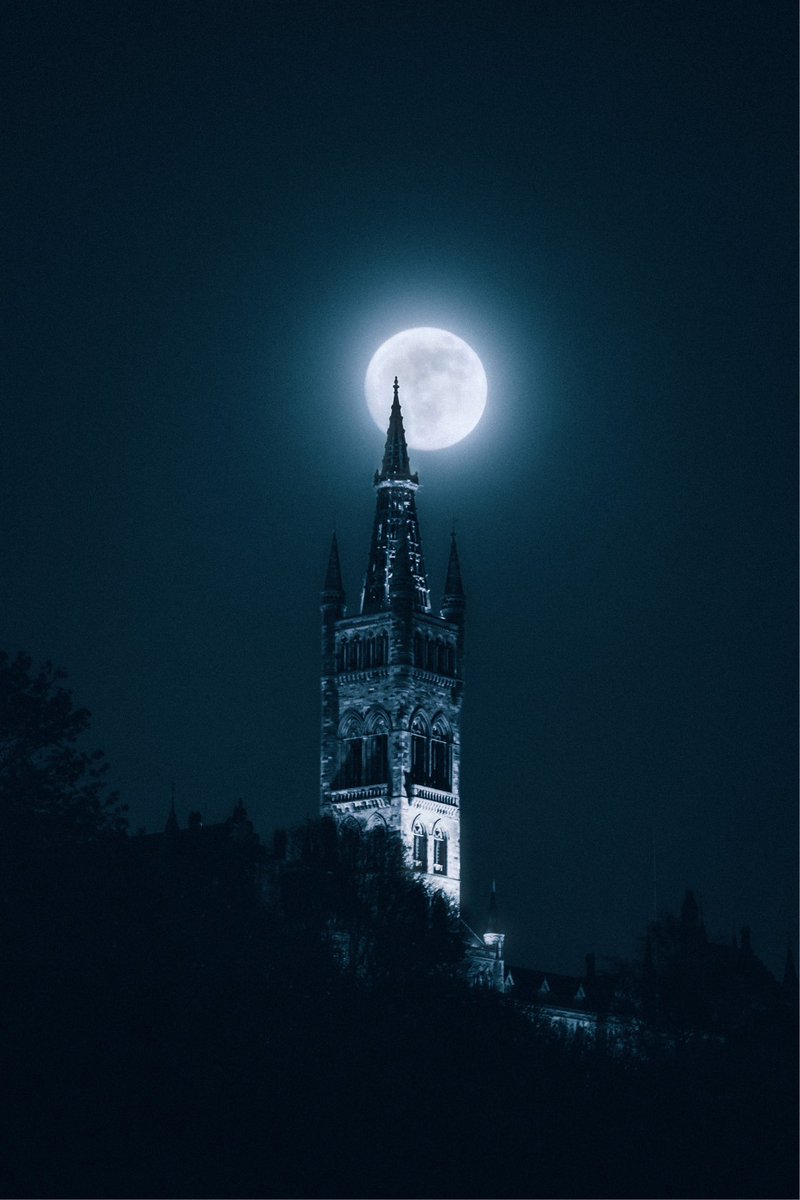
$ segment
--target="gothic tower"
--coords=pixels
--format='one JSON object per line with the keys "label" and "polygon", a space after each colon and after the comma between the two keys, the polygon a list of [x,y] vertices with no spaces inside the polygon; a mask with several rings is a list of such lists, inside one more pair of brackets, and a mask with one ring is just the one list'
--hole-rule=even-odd
{"label": "gothic tower", "polygon": [[334,535],[321,599],[322,643],[321,811],[341,821],[356,821],[369,829],[379,823],[400,834],[409,865],[428,886],[439,889],[458,906],[460,899],[460,720],[463,690],[462,671],[465,600],[454,534],[452,538],[444,595],[439,615],[432,612],[415,502],[419,476],[411,474],[396,381],[381,471],[375,473],[376,510],[366,575],[358,612],[347,616],[337,543]]}

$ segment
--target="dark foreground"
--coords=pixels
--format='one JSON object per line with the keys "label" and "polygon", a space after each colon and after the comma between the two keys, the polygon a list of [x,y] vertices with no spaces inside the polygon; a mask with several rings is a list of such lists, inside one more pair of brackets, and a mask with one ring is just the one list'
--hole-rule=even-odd
{"label": "dark foreground", "polygon": [[[380,897],[353,890],[329,846],[309,845],[266,857],[249,835],[215,843],[113,836],[90,846],[7,845],[2,853],[5,982],[2,993],[6,1117],[2,1195],[77,1197],[782,1197],[796,1194],[795,1022],[791,1010],[754,1016],[727,1039],[633,1040],[628,1052],[563,1042],[500,1000],[453,982],[459,951],[445,922],[402,885],[377,884]],[[331,912],[339,908],[338,933],[332,938]]]}

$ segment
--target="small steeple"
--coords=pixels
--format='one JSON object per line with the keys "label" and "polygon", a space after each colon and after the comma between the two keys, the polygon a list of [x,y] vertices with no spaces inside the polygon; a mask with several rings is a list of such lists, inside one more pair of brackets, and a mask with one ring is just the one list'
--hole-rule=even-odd
{"label": "small steeple", "polygon": [[462,579],[456,541],[455,528],[451,533],[451,542],[443,600],[443,607],[452,607],[454,602],[463,604],[466,599]]}
{"label": "small steeple", "polygon": [[439,614],[446,620],[453,622],[458,627],[457,644],[458,671],[460,672],[464,648],[464,631],[466,600],[461,574],[460,565],[456,542],[455,529],[451,533],[451,544],[445,584],[445,589]]}
{"label": "small steeple", "polygon": [[344,600],[345,594],[343,585],[337,538],[335,531],[333,532],[331,546],[323,589],[323,596]]}
{"label": "small steeple", "polygon": [[418,477],[411,473],[399,399],[399,385],[398,378],[394,377],[394,392],[381,471],[376,477],[376,482],[397,479],[407,479],[417,483]]}

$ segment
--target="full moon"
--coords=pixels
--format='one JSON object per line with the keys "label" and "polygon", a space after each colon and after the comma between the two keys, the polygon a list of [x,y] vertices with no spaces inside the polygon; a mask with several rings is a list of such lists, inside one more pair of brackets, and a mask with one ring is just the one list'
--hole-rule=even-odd
{"label": "full moon", "polygon": [[407,443],[412,449],[433,450],[445,448],[461,440],[475,428],[485,408],[487,393],[487,378],[480,359],[468,344],[451,332],[431,327],[419,327],[402,331],[385,341],[374,354],[367,368],[364,387],[367,403],[371,416],[382,431],[387,429],[393,394],[393,382],[396,375],[399,381],[399,395]]}

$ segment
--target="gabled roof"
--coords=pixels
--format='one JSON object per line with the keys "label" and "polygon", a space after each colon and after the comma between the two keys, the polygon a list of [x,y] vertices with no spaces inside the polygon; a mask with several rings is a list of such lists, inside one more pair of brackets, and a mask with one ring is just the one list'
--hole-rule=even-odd
{"label": "gabled roof", "polygon": [[506,973],[510,983],[509,991],[512,997],[523,1003],[538,1004],[581,1012],[603,1012],[608,1010],[616,988],[616,975],[575,976],[514,966],[509,966]]}

